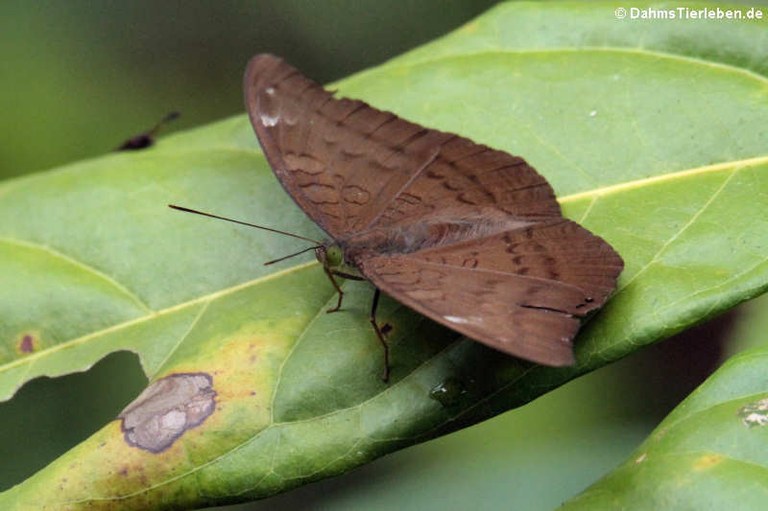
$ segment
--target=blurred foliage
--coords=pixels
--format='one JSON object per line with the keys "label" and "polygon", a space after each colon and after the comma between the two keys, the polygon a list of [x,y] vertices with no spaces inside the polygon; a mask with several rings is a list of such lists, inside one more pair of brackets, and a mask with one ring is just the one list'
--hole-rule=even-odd
{"label": "blurred foliage", "polygon": [[131,136],[149,128],[169,111],[178,110],[183,116],[171,129],[195,126],[242,112],[241,77],[247,60],[259,51],[279,54],[322,83],[378,63],[455,28],[495,2],[488,0],[325,1],[322,8],[307,0],[256,0],[161,2],[139,0],[130,2],[74,0],[68,2],[4,0],[0,6],[0,57],[4,70],[0,83],[0,108],[4,114],[0,129],[0,179],[108,152]]}
{"label": "blurred foliage", "polygon": [[768,345],[764,344],[732,357],[668,415],[642,445],[635,450],[623,464],[567,503],[561,510],[566,511],[606,509],[731,509],[764,510],[768,486],[765,474],[768,463],[767,439],[768,392],[765,376]]}

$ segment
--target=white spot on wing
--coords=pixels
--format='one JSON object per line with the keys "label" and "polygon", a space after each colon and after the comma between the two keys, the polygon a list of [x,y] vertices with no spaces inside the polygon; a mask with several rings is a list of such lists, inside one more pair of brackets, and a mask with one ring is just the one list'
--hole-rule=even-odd
{"label": "white spot on wing", "polygon": [[443,316],[446,320],[452,323],[457,324],[480,324],[484,323],[484,319],[482,317],[468,316],[456,316],[446,315],[448,316]]}
{"label": "white spot on wing", "polygon": [[276,126],[279,120],[279,116],[271,116],[267,114],[262,113],[261,115],[260,113],[260,118],[263,125],[267,127],[271,127]]}

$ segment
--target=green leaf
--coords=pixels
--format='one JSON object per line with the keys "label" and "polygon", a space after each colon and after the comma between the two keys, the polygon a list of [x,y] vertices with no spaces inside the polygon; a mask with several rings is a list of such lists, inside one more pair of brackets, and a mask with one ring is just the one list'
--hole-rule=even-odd
{"label": "green leaf", "polygon": [[[182,373],[206,373],[217,395],[214,413],[157,454],[127,444],[116,420],[18,487],[0,495],[0,508],[186,508],[259,498],[347,470],[392,451],[481,420],[524,403],[582,373],[605,364],[763,292],[768,285],[768,154],[764,153],[768,116],[768,83],[764,74],[766,23],[694,23],[696,31],[668,21],[641,28],[612,18],[615,3],[502,4],[449,37],[337,84],[340,94],[358,97],[420,123],[456,133],[525,157],[554,185],[566,214],[613,243],[627,263],[614,298],[583,330],[577,341],[578,366],[565,369],[542,368],[498,354],[428,321],[391,300],[384,300],[379,318],[391,325],[392,379],[388,386],[380,382],[381,352],[367,319],[372,287],[365,283],[346,282],[344,312],[324,314],[336,298],[319,265],[306,259],[264,268],[261,263],[302,247],[295,240],[173,212],[164,206],[174,202],[314,237],[322,235],[283,192],[263,158],[245,116],[164,140],[155,148],[136,153],[113,155],[2,184],[0,193],[0,393],[5,399],[29,379],[86,370],[110,351],[135,351],[151,380]],[[537,37],[516,36],[522,26]]]}
{"label": "green leaf", "polygon": [[768,389],[765,376],[768,363],[768,348],[763,347],[744,352],[732,358],[670,414],[624,464],[560,508],[566,510],[625,509],[763,509],[768,495],[768,449]]}

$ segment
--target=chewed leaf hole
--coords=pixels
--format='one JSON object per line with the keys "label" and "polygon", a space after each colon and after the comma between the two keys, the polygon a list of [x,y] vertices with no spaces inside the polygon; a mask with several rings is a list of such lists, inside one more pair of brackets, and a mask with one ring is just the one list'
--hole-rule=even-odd
{"label": "chewed leaf hole", "polygon": [[125,351],[110,353],[86,371],[57,377],[37,377],[25,383],[10,400],[0,403],[0,430],[3,434],[0,445],[3,460],[13,460],[13,471],[8,471],[0,482],[0,492],[20,483],[87,438],[109,421],[147,385],[147,378],[143,372],[137,354]]}

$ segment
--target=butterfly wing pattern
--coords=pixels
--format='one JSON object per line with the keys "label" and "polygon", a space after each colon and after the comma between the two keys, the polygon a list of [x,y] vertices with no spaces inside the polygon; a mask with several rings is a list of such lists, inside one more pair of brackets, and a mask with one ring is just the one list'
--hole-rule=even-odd
{"label": "butterfly wing pattern", "polygon": [[279,181],[300,207],[344,249],[345,257],[375,286],[407,306],[467,336],[503,352],[546,365],[560,366],[574,363],[572,343],[584,316],[601,307],[614,289],[624,262],[611,246],[576,223],[563,218],[551,186],[525,160],[459,136],[420,126],[356,100],[338,99],[278,57],[259,54],[251,60],[245,75],[246,104],[257,136]]}

